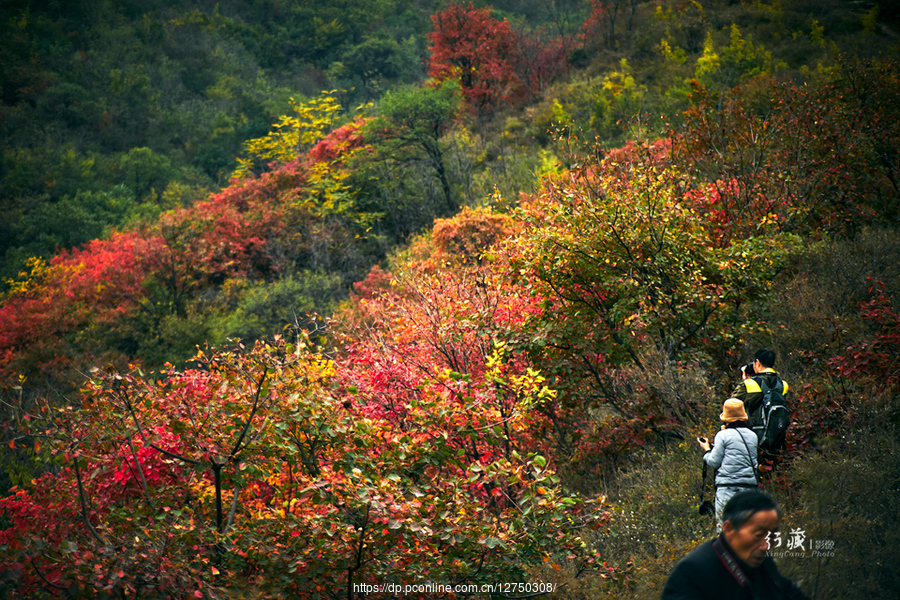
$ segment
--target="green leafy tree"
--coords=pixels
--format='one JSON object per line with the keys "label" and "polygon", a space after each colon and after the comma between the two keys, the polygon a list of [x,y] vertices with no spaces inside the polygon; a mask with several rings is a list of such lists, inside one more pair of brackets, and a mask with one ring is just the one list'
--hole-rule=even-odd
{"label": "green leafy tree", "polygon": [[695,77],[708,88],[718,91],[728,89],[743,81],[775,69],[778,65],[773,60],[772,55],[760,45],[754,45],[752,36],[744,36],[736,24],[731,24],[729,44],[717,52],[713,40],[712,35],[708,32],[703,48],[703,53],[697,60]]}
{"label": "green leafy tree", "polygon": [[[687,175],[663,164],[664,144],[653,147],[613,153],[598,167],[586,169],[580,179],[573,174],[551,182],[537,197],[523,205],[520,215],[530,227],[517,246],[522,252],[517,262],[549,300],[534,327],[552,332],[552,345],[559,349],[559,366],[566,365],[582,374],[573,385],[590,385],[596,398],[610,403],[623,415],[637,416],[642,409],[611,380],[617,369],[632,366],[644,371],[644,356],[649,348],[672,361],[693,357],[709,362],[728,353],[743,337],[744,305],[767,297],[769,282],[797,247],[798,239],[785,234],[720,241],[709,218],[708,207],[716,192],[712,187],[693,187]],[[691,419],[690,412],[674,404],[655,408],[660,416]]]}
{"label": "green leafy tree", "polygon": [[449,81],[440,84],[405,87],[386,93],[379,105],[380,116],[369,124],[368,130],[385,157],[396,162],[418,161],[428,165],[439,182],[445,204],[444,209],[448,214],[456,211],[459,205],[451,188],[442,140],[456,119],[460,106],[460,94],[457,82]]}
{"label": "green leafy tree", "polygon": [[131,188],[136,199],[157,202],[170,181],[175,178],[176,172],[168,158],[153,151],[149,148],[133,148],[121,158],[119,163],[125,185]]}
{"label": "green leafy tree", "polygon": [[284,277],[274,282],[253,282],[243,279],[228,280],[222,286],[220,303],[226,305],[221,310],[212,305],[204,313],[207,319],[212,321],[210,340],[220,344],[231,338],[237,338],[248,343],[282,334],[286,328],[311,330],[317,327],[316,313],[328,315],[336,308],[337,299],[343,295],[341,276],[336,274],[305,271]]}

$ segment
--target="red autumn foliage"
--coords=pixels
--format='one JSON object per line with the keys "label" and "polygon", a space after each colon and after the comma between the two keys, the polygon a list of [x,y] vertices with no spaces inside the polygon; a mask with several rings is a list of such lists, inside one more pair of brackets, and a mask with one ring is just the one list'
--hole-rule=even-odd
{"label": "red autumn foliage", "polygon": [[[346,328],[354,324],[345,343],[344,386],[358,391],[353,405],[360,413],[403,422],[409,407],[415,404],[423,389],[434,389],[459,408],[466,419],[476,419],[479,413],[497,411],[502,418],[523,410],[527,427],[503,434],[501,453],[529,447],[552,456],[567,456],[565,462],[593,475],[612,472],[628,453],[648,442],[655,430],[671,428],[673,424],[643,390],[637,392],[628,417],[610,416],[601,424],[589,414],[590,406],[563,390],[522,407],[511,383],[539,372],[551,389],[578,387],[575,368],[558,363],[557,344],[568,343],[561,338],[559,321],[567,319],[552,300],[537,293],[527,279],[514,281],[508,262],[516,247],[503,245],[522,229],[508,216],[484,210],[465,210],[455,217],[437,221],[430,237],[419,240],[396,275],[374,269],[360,296],[338,316]],[[494,456],[496,450],[478,441],[450,440],[470,461],[482,456]],[[602,356],[583,356],[606,376],[612,375]],[[556,377],[576,378],[563,382]],[[581,343],[589,346],[581,332]],[[504,359],[496,361],[498,351]]]}
{"label": "red autumn foliage", "polygon": [[162,216],[157,231],[134,231],[116,233],[106,240],[95,240],[78,249],[62,252],[31,277],[31,282],[4,298],[0,311],[0,376],[8,383],[18,374],[29,376],[36,373],[78,378],[70,369],[85,371],[99,360],[123,364],[130,359],[115,348],[98,343],[95,337],[116,329],[142,307],[150,292],[158,288],[164,290],[165,304],[151,309],[179,312],[197,291],[232,277],[265,278],[285,268],[290,254],[273,252],[269,244],[274,240],[280,248],[299,246],[295,231],[302,213],[290,212],[296,191],[305,181],[305,169],[294,163],[253,179],[240,181],[205,201]]}
{"label": "red autumn foliage", "polygon": [[781,83],[762,76],[719,98],[693,81],[692,106],[685,114],[685,127],[674,138],[673,159],[689,171],[715,185],[716,192],[715,219],[721,241],[757,235],[762,228],[815,236],[830,232],[840,235],[860,230],[864,225],[896,222],[895,202],[900,195],[900,162],[894,145],[887,140],[900,134],[896,98],[900,91],[900,76],[896,64],[876,61],[842,65],[842,71],[829,83],[815,87]]}
{"label": "red autumn foliage", "polygon": [[353,288],[356,295],[361,298],[366,299],[372,298],[379,292],[388,290],[390,286],[390,273],[381,268],[379,265],[375,265],[363,281],[354,283]]}
{"label": "red autumn foliage", "polygon": [[18,372],[28,373],[31,369],[56,369],[73,361],[75,353],[88,350],[72,344],[71,336],[83,331],[109,326],[136,308],[143,296],[143,287],[154,257],[162,250],[162,239],[154,237],[145,238],[137,232],[115,233],[107,240],[95,240],[78,249],[62,252],[53,258],[47,268],[36,275],[28,287],[9,296],[0,307],[0,377],[7,378]]}
{"label": "red autumn foliage", "polygon": [[31,434],[44,438],[68,467],[38,478],[28,488],[0,500],[0,508],[10,526],[0,530],[0,542],[18,594],[31,597],[67,590],[70,597],[159,593],[175,597],[224,595],[251,588],[261,597],[321,598],[322,589],[352,593],[354,584],[378,577],[408,577],[410,581],[471,581],[470,562],[486,566],[485,578],[514,575],[526,560],[583,559],[585,569],[596,565],[596,556],[584,554],[578,531],[586,526],[600,527],[609,515],[589,510],[595,504],[566,496],[543,458],[523,447],[504,447],[502,439],[518,440],[523,424],[522,414],[502,415],[475,399],[453,394],[464,390],[488,398],[503,386],[465,381],[463,377],[425,380],[401,415],[354,407],[349,398],[369,395],[334,385],[350,378],[324,357],[277,341],[275,346],[261,344],[246,353],[199,354],[197,368],[180,372],[170,367],[158,379],[133,371],[91,381],[82,411],[44,409],[33,414]]}
{"label": "red autumn foliage", "polygon": [[[869,289],[870,298],[859,305],[859,314],[866,326],[861,339],[845,347],[838,355],[827,358],[828,369],[821,376],[823,381],[805,384],[798,392],[794,405],[792,424],[788,434],[786,454],[797,455],[817,446],[823,438],[845,431],[853,432],[863,427],[871,426],[870,419],[884,419],[883,407],[886,399],[888,407],[900,388],[900,313],[896,308],[894,298],[888,294],[883,281],[873,281]],[[804,352],[810,360],[817,358],[816,352]]]}
{"label": "red autumn foliage", "polygon": [[[609,154],[605,163],[552,181],[517,213],[530,231],[509,216],[473,209],[441,222],[390,273],[374,268],[352,301],[359,322],[350,324],[337,360],[282,344],[200,357],[200,367],[145,377],[137,371],[92,382],[82,411],[59,409],[51,427],[26,431],[52,444],[62,466],[0,502],[8,527],[0,532],[0,543],[23,596],[45,592],[87,597],[103,594],[242,595],[224,590],[233,582],[251,582],[253,594],[317,599],[324,589],[352,592],[352,583],[390,576],[466,580],[468,564],[487,565],[498,573],[523,573],[524,555],[548,560],[547,544],[574,558],[579,501],[562,496],[538,451],[593,474],[611,474],[640,447],[689,421],[703,409],[692,395],[663,396],[674,379],[654,380],[654,359],[677,371],[683,358],[700,364],[738,344],[739,307],[765,301],[753,279],[771,280],[781,248],[768,229],[807,232],[822,222],[837,230],[849,220],[890,217],[892,148],[852,117],[852,133],[840,133],[841,110],[800,99],[805,116],[781,107],[764,122],[740,99],[689,113],[689,126],[702,132],[695,143],[636,145]],[[149,277],[172,277],[173,291],[202,287],[232,276],[265,277],[281,267],[269,243],[289,238],[301,217],[290,209],[306,174],[296,163],[213,196],[209,201],[166,217],[167,249],[158,239],[122,236],[58,257],[30,290],[19,292],[3,308],[4,324],[17,318],[16,306],[31,318],[29,334],[11,327],[1,330],[13,353],[40,347],[43,325],[52,344],[82,327],[105,328],[137,305]],[[837,375],[884,396],[895,395],[900,373],[900,317],[882,285],[861,309],[871,332],[829,363]],[[789,452],[853,414],[839,399],[800,389]],[[314,149],[313,161],[333,163],[360,141],[350,126]],[[226,467],[234,528],[224,525],[217,476]],[[717,126],[733,127],[728,160],[716,163]],[[28,294],[42,286],[59,302],[47,307]],[[883,156],[879,167],[861,171],[866,156]],[[792,143],[791,123],[803,125],[800,143]],[[762,124],[772,138],[752,137]],[[774,154],[789,166],[765,163]],[[517,234],[514,245],[495,245]]]}
{"label": "red autumn foliage", "polygon": [[364,147],[365,141],[362,130],[368,120],[363,118],[359,118],[333,130],[311,148],[307,155],[310,161],[315,162],[333,163],[344,157],[347,153]]}
{"label": "red autumn foliage", "polygon": [[480,116],[486,116],[506,103],[522,101],[541,91],[566,68],[566,60],[571,44],[561,39],[546,39],[543,32],[523,33],[514,31],[506,20],[500,21],[492,17],[490,8],[475,8],[471,2],[464,4],[453,2],[444,11],[432,15],[434,30],[428,34],[431,54],[428,74],[439,83],[454,78],[459,79],[464,98],[471,111]]}
{"label": "red autumn foliage", "polygon": [[872,394],[885,390],[895,390],[900,384],[900,314],[895,307],[892,298],[888,296],[884,283],[876,280],[870,288],[871,299],[863,303],[860,308],[860,315],[872,330],[868,338],[848,347],[843,355],[833,358],[829,365],[842,375],[859,382]]}
{"label": "red autumn foliage", "polygon": [[544,30],[540,30],[532,32],[515,32],[513,39],[515,47],[515,69],[518,80],[525,89],[525,99],[535,96],[548,87],[550,83],[568,70],[568,57],[574,45],[573,41],[563,38],[549,38]]}
{"label": "red autumn foliage", "polygon": [[268,241],[289,239],[291,223],[288,212],[297,190],[306,181],[306,170],[296,161],[254,178],[236,181],[222,192],[213,195],[207,200],[163,216],[159,224],[172,256],[162,257],[167,270],[177,271],[174,265],[179,264],[185,275],[195,283],[220,282],[228,277],[264,278],[285,267],[277,262],[267,247]]}
{"label": "red autumn foliage", "polygon": [[491,247],[511,236],[516,229],[514,221],[509,215],[498,214],[486,209],[473,209],[466,207],[458,215],[451,219],[436,219],[432,232],[437,259],[447,258],[467,262],[482,260],[482,253],[489,251]]}
{"label": "red autumn foliage", "polygon": [[488,114],[502,103],[512,100],[520,93],[520,84],[513,65],[514,49],[512,29],[507,21],[498,21],[492,17],[490,8],[474,8],[471,2],[467,4],[451,3],[447,9],[432,16],[434,31],[429,33],[431,57],[429,71],[430,76],[440,82],[458,77],[466,101],[472,110],[479,114]]}
{"label": "red autumn foliage", "polygon": [[598,36],[602,36],[606,44],[609,44],[611,35],[610,24],[610,11],[608,3],[603,2],[600,0],[590,0],[591,9],[585,21],[582,26],[582,38],[584,42],[588,42]]}

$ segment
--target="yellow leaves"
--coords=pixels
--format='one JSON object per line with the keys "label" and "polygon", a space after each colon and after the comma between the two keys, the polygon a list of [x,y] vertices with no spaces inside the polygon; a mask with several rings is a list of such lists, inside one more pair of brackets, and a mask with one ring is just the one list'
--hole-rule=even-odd
{"label": "yellow leaves", "polygon": [[245,177],[251,173],[253,166],[253,161],[245,158],[237,157],[236,160],[238,164],[238,168],[231,174],[233,178],[241,179]]}
{"label": "yellow leaves", "polygon": [[508,348],[505,342],[498,340],[494,340],[492,353],[486,358],[486,365],[485,380],[512,392],[518,402],[518,411],[528,410],[535,402],[556,397],[556,391],[542,385],[546,380],[539,370],[527,367],[524,374],[505,374]]}
{"label": "yellow leaves", "polygon": [[695,76],[697,79],[704,80],[711,74],[717,71],[720,66],[720,56],[715,52],[714,43],[712,37],[711,32],[707,32],[702,55],[698,58],[696,67]]}
{"label": "yellow leaves", "polygon": [[324,214],[339,212],[341,202],[346,198],[349,188],[345,183],[350,174],[349,170],[338,168],[324,162],[319,162],[312,165],[309,171],[309,198],[314,200],[314,206],[319,213]]}
{"label": "yellow leaves", "polygon": [[6,280],[8,287],[8,295],[25,293],[34,289],[39,285],[50,268],[46,261],[40,257],[32,257],[26,260],[26,265],[30,271],[27,272],[23,271],[18,273],[18,279],[10,279]]}
{"label": "yellow leaves", "polygon": [[777,223],[780,219],[779,215],[775,213],[770,212],[761,219],[760,226],[763,226],[768,224]]}
{"label": "yellow leaves", "polygon": [[624,92],[633,90],[637,88],[635,81],[631,73],[631,68],[626,59],[623,58],[620,62],[620,71],[614,71],[605,77],[602,85],[602,89],[608,92],[614,97],[618,96]]}
{"label": "yellow leaves", "polygon": [[232,176],[239,179],[250,175],[254,163],[274,161],[282,164],[292,161],[319,141],[333,128],[342,109],[341,105],[335,98],[336,90],[324,92],[317,98],[300,103],[291,98],[291,105],[294,114],[282,116],[273,126],[274,130],[265,136],[249,140],[244,145],[248,158],[238,158],[238,167]]}
{"label": "yellow leaves", "polygon": [[337,368],[333,360],[323,358],[316,362],[315,365],[318,371],[318,378],[328,378],[333,376],[337,373]]}
{"label": "yellow leaves", "polygon": [[213,31],[225,26],[227,22],[223,16],[216,11],[212,16],[197,9],[193,10],[170,20],[169,23],[176,27],[182,27],[193,26],[202,29]]}
{"label": "yellow leaves", "polygon": [[552,110],[555,121],[559,123],[565,124],[569,123],[572,119],[569,113],[565,109],[561,103],[557,99],[553,99]]}
{"label": "yellow leaves", "polygon": [[679,65],[684,64],[687,60],[687,56],[686,52],[677,46],[673,47],[667,39],[662,39],[659,46],[659,49],[665,60]]}
{"label": "yellow leaves", "polygon": [[499,340],[495,340],[493,350],[486,360],[487,374],[491,377],[498,376],[500,372],[500,366],[502,365],[504,357],[506,353],[506,342]]}
{"label": "yellow leaves", "polygon": [[215,485],[208,485],[203,482],[201,482],[193,486],[194,490],[200,500],[215,498]]}

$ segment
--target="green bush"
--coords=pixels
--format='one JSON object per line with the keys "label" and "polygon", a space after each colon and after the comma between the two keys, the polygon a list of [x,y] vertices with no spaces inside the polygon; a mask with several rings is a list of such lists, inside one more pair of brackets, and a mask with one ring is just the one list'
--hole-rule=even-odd
{"label": "green bush", "polygon": [[[900,574],[896,567],[900,558],[900,434],[895,424],[879,420],[866,429],[851,431],[828,444],[823,451],[796,461],[787,474],[797,490],[795,499],[787,508],[797,526],[813,544],[802,557],[789,559],[784,569],[787,574],[804,579],[806,592],[817,600],[836,599],[851,600],[890,597],[900,586]],[[818,541],[827,543],[818,551]]]}

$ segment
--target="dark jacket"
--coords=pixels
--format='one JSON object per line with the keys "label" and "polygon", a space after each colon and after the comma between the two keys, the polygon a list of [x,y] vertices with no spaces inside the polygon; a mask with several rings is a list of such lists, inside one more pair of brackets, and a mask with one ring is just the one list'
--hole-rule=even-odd
{"label": "dark jacket", "polygon": [[[755,424],[756,414],[762,402],[764,395],[760,386],[757,380],[761,379],[770,389],[776,386],[777,382],[780,378],[777,372],[771,369],[767,369],[762,372],[750,378],[742,380],[737,384],[732,393],[732,397],[736,398],[743,401],[745,409],[751,421],[751,425]],[[784,386],[782,395],[786,397],[789,391],[789,384],[782,380]]]}
{"label": "dark jacket", "polygon": [[[767,556],[758,568],[752,569],[735,557],[723,535],[701,545],[679,561],[669,576],[662,594],[662,600],[809,600],[798,587],[779,573],[773,559]],[[729,561],[740,571],[735,573],[727,565]],[[714,543],[718,545],[724,555],[717,554]]]}

